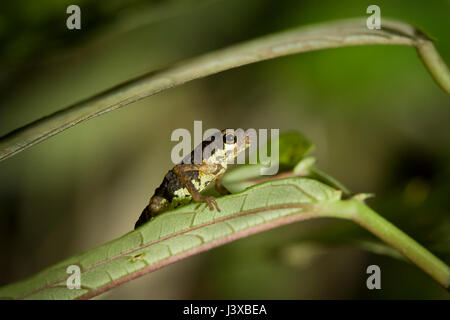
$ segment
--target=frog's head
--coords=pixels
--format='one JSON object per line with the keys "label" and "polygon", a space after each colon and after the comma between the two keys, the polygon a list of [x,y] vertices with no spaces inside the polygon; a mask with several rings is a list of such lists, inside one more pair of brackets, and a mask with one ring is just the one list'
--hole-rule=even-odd
{"label": "frog's head", "polygon": [[213,143],[210,144],[210,156],[206,156],[207,162],[212,163],[217,163],[221,164],[225,166],[229,163],[233,163],[238,154],[246,149],[250,146],[250,139],[246,134],[244,130],[240,129],[235,130],[233,129],[223,129],[219,134],[219,132],[208,140],[210,141],[213,140]]}
{"label": "frog's head", "polygon": [[244,130],[240,129],[235,130],[233,129],[225,129],[221,131],[222,139],[224,145],[224,149],[230,152],[230,158],[233,159],[242,151],[246,150],[250,145],[250,141],[249,136],[247,136]]}

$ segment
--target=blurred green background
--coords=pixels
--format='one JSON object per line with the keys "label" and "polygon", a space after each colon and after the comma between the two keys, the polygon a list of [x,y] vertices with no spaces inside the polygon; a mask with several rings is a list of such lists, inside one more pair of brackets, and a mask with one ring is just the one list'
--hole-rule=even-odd
{"label": "blurred green background", "polygon": [[[177,128],[193,129],[193,120],[203,120],[203,128],[276,128],[300,131],[315,142],[319,167],[337,178],[355,192],[373,192],[377,195],[368,204],[446,262],[450,264],[450,98],[433,82],[413,48],[396,46],[366,46],[327,50],[286,57],[247,66],[195,81],[78,125],[36,146],[0,163],[0,285],[23,279],[62,259],[104,243],[129,231],[167,170],[171,168],[170,152],[175,143],[170,141],[170,133]],[[367,17],[366,8],[373,3],[381,7],[381,16],[398,19],[418,26],[437,40],[436,46],[446,63],[450,65],[450,1],[293,1],[243,0],[101,1],[25,0],[1,3],[0,15],[0,135],[134,77],[196,55],[259,36],[297,26],[349,17]],[[249,237],[177,263],[125,284],[100,297],[104,299],[229,299],[334,299],[338,298],[395,299],[449,299],[449,294],[417,268],[379,246],[367,232],[348,222],[329,219],[298,223]],[[380,265],[382,274],[382,290],[369,291],[366,287],[366,268],[371,264]],[[81,6],[82,30],[71,31],[66,28],[66,9],[71,3]]]}

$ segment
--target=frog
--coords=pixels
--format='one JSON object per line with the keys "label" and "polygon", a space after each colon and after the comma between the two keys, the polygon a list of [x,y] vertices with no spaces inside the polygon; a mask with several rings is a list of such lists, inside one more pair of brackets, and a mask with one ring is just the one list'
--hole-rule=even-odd
{"label": "frog", "polygon": [[[231,193],[222,183],[222,178],[228,168],[228,164],[234,162],[238,155],[250,146],[250,140],[243,130],[236,130],[227,128],[220,131],[204,140],[197,146],[183,159],[181,163],[177,164],[165,175],[161,184],[155,191],[148,204],[144,209],[135,224],[136,229],[160,214],[179,207],[194,201],[200,203],[206,203],[211,211],[215,209],[219,212],[221,211],[214,196],[206,196],[201,194],[211,183],[215,182],[215,188],[220,195],[226,195]],[[201,161],[195,161],[199,157],[195,154],[201,154]]]}

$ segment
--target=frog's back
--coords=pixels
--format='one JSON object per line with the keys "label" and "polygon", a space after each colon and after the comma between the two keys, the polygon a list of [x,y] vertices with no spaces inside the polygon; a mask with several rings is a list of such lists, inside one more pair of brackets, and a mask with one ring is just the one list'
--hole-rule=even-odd
{"label": "frog's back", "polygon": [[[188,191],[184,185],[172,169],[166,174],[161,184],[155,191],[154,196],[159,196],[165,199],[171,204],[175,198],[182,199],[191,197]],[[196,173],[198,176],[198,172],[192,170],[192,173]]]}

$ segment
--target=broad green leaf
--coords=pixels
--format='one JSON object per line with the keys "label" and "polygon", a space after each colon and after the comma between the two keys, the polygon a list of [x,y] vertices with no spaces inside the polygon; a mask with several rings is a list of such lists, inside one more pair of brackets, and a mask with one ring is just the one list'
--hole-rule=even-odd
{"label": "broad green leaf", "polygon": [[[298,132],[294,131],[288,131],[280,136],[279,143],[280,154],[279,155],[279,161],[280,169],[284,171],[286,169],[293,169],[297,164],[301,160],[307,155],[314,150],[315,147],[310,140]],[[269,147],[268,150],[272,150]]]}
{"label": "broad green leaf", "polygon": [[5,159],[34,145],[79,123],[132,103],[149,96],[190,81],[237,67],[286,55],[330,48],[376,44],[405,45],[415,47],[428,70],[438,84],[448,93],[450,92],[450,74],[446,65],[437,52],[431,40],[421,31],[409,24],[383,18],[383,27],[379,30],[367,30],[365,19],[350,19],[302,27],[267,36],[239,44],[198,57],[166,69],[150,73],[124,83],[104,92],[17,129],[0,138],[0,161]]}
{"label": "broad green leaf", "polygon": [[[289,178],[263,183],[252,187],[242,192],[217,199],[221,212],[210,211],[205,204],[194,203],[160,215],[136,230],[106,244],[65,260],[23,281],[0,288],[0,297],[6,299],[74,299],[91,298],[125,282],[131,280],[169,264],[223,244],[266,230],[290,223],[316,217],[332,217],[352,220],[365,228],[396,249],[426,272],[447,289],[450,279],[449,267],[405,234],[371,210],[357,199],[341,200],[341,192],[319,182],[308,178]],[[75,264],[81,268],[81,289],[69,290],[66,286],[68,275],[66,271],[67,267]]]}
{"label": "broad green leaf", "polygon": [[[304,157],[314,150],[315,147],[313,143],[300,133],[296,131],[288,131],[283,133],[279,137],[279,159],[278,163],[281,172],[290,170],[294,168]],[[266,146],[265,146],[268,151],[270,157],[271,155],[271,140],[269,140]],[[258,163],[260,163],[259,156],[258,157]]]}
{"label": "broad green leaf", "polygon": [[[297,131],[288,131],[279,135],[279,159],[278,163],[279,167],[279,172],[287,171],[293,169],[296,165],[300,161],[315,148],[311,141]],[[259,150],[257,150],[258,154],[258,164],[251,164],[241,165],[227,172],[223,179],[223,183],[232,193],[239,192],[258,183],[257,179],[261,178],[261,173],[264,166],[259,163]],[[270,139],[264,147],[268,150],[268,155],[270,158],[271,143]]]}
{"label": "broad green leaf", "polygon": [[[296,131],[288,131],[279,135],[279,159],[278,163],[280,172],[288,171],[294,168],[298,163],[303,161],[304,157],[314,150],[315,147],[310,140],[300,133]],[[227,172],[223,179],[223,183],[232,193],[239,192],[258,183],[258,179],[265,177],[260,175],[264,166],[260,164],[259,155],[258,156],[258,164],[251,164],[241,165]],[[271,143],[270,139],[264,147],[268,150],[268,155],[270,158]],[[299,177],[307,174],[298,173]]]}
{"label": "broad green leaf", "polygon": [[[0,288],[0,297],[6,298],[51,299],[69,299],[93,296],[105,290],[108,286],[123,282],[185,257],[262,230],[268,229],[293,221],[311,218],[311,213],[303,206],[307,204],[339,200],[340,192],[310,179],[289,179],[262,184],[240,193],[217,199],[221,212],[211,211],[203,204],[194,203],[160,215],[140,228],[104,245],[66,260],[41,272],[35,276],[16,284]],[[70,290],[66,288],[67,266],[77,264],[82,270],[80,290]]]}

